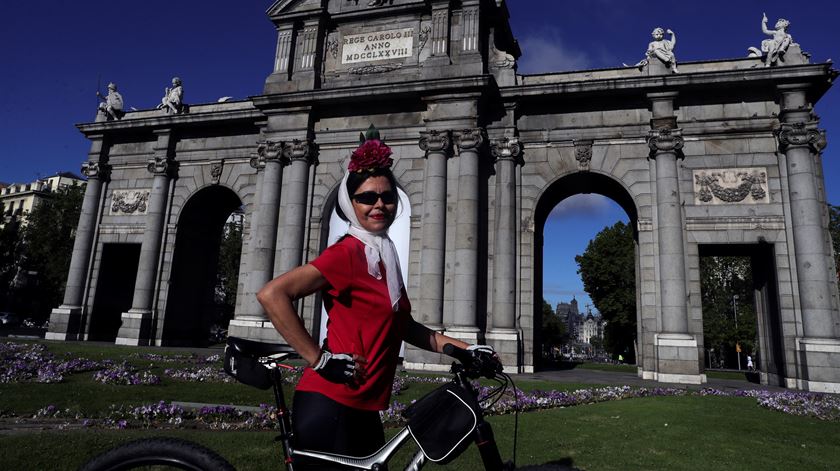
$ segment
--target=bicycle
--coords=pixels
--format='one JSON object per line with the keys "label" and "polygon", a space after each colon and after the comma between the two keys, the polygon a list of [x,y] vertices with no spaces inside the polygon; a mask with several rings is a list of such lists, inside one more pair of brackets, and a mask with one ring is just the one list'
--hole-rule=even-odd
{"label": "bicycle", "polygon": [[[456,359],[450,371],[453,379],[412,404],[403,414],[409,422],[375,453],[362,458],[294,448],[292,442],[291,414],[286,405],[282,385],[282,370],[294,368],[283,362],[297,356],[287,345],[262,343],[229,336],[225,350],[225,371],[241,383],[262,389],[273,388],[280,431],[277,441],[281,441],[286,471],[294,471],[298,460],[304,456],[308,464],[375,471],[387,469],[387,464],[397,451],[413,438],[419,448],[404,469],[408,471],[418,471],[429,462],[444,464],[452,461],[473,442],[477,445],[485,469],[493,471],[513,470],[550,471],[569,470],[567,466],[550,464],[515,468],[513,461],[503,462],[490,425],[483,418],[482,401],[487,408],[500,397],[512,382],[495,357],[485,352],[464,350],[449,344],[445,346],[444,353]],[[233,466],[212,450],[185,440],[166,438],[140,439],[117,447],[94,458],[82,467],[80,471],[114,471],[157,465],[189,470],[234,470]],[[500,384],[482,399],[470,381],[481,377],[497,380]],[[514,436],[514,457],[516,445]]]}

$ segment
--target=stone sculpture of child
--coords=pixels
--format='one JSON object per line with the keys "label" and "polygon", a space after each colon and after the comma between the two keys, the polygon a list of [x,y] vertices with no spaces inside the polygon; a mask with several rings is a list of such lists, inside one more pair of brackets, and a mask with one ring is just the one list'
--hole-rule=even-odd
{"label": "stone sculpture of child", "polygon": [[122,95],[117,92],[117,86],[113,83],[108,83],[108,96],[104,96],[97,90],[96,94],[103,102],[99,104],[98,109],[105,114],[108,120],[120,120],[124,114],[123,107],[124,107]]}
{"label": "stone sculpture of child", "polygon": [[183,89],[181,79],[175,76],[172,80],[172,88],[166,87],[165,90],[165,94],[157,108],[159,109],[163,109],[168,113],[172,112],[173,114],[177,114],[181,112],[183,108]]}
{"label": "stone sculpture of child", "polygon": [[773,37],[772,38],[763,40],[761,44],[761,51],[766,54],[765,61],[765,67],[768,67],[776,63],[779,59],[783,57],[788,48],[793,41],[791,36],[787,31],[790,25],[789,21],[781,18],[776,22],[774,31],[767,28],[768,17],[763,13],[762,24],[762,29],[763,33]]}
{"label": "stone sculpture of child", "polygon": [[[677,66],[677,62],[674,51],[676,43],[676,35],[671,29],[663,30],[663,28],[657,27],[652,32],[652,37],[654,40],[650,42],[646,54],[646,58],[635,65],[641,70],[648,65],[650,60],[654,58],[659,60],[674,73],[678,73]],[[663,39],[666,33],[671,36],[670,40]]]}

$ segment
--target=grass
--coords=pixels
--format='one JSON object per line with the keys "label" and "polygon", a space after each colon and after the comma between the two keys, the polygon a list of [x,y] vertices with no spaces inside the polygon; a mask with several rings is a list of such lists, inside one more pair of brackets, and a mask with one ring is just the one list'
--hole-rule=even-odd
{"label": "grass", "polygon": [[[840,454],[840,423],[793,416],[761,408],[753,398],[684,396],[632,399],[527,413],[520,416],[517,461],[519,465],[561,462],[586,470],[664,469],[833,469]],[[273,442],[276,432],[235,431],[214,431],[202,429],[146,430],[63,429],[5,432],[0,440],[0,462],[5,470],[76,469],[91,457],[120,443],[144,436],[173,436],[195,441],[216,450],[240,470],[283,470],[279,447]],[[161,386],[106,386],[93,381],[89,372],[69,376],[60,384],[0,384],[0,411],[12,411],[23,417],[49,404],[95,413],[107,410],[111,404],[138,405],[162,400],[250,405],[271,401],[271,393],[236,384],[186,383],[164,378]],[[160,354],[185,354],[179,350],[148,349],[75,343],[48,343],[51,352],[94,358],[126,359],[156,371],[176,364],[155,365],[129,356],[139,350]],[[514,416],[489,417],[504,459],[511,458]],[[463,471],[483,469],[476,448],[472,447],[444,469]],[[525,390],[576,389],[586,386],[536,381],[518,381],[516,385]],[[413,383],[397,398],[405,403],[437,387],[432,384]],[[392,462],[391,469],[401,469],[414,449],[406,446]],[[0,429],[9,428],[15,419],[5,418],[0,423]]]}

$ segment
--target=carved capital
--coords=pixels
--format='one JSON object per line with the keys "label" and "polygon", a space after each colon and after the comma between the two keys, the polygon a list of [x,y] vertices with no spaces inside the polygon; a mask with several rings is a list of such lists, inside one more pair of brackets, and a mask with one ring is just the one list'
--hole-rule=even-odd
{"label": "carved capital", "polygon": [[147,161],[147,170],[157,176],[159,175],[169,177],[173,177],[177,175],[178,163],[164,157],[155,157]]}
{"label": "carved capital", "polygon": [[671,129],[664,128],[660,129],[650,130],[647,137],[647,142],[650,149],[650,157],[654,158],[660,153],[674,153],[679,157],[683,157],[681,150],[683,148],[684,142],[681,129]]}
{"label": "carved capital", "polygon": [[464,150],[475,151],[479,148],[484,141],[483,132],[482,128],[473,128],[469,129],[466,129],[453,132],[454,142],[459,148],[459,152]]}
{"label": "carved capital", "polygon": [[282,156],[286,165],[296,160],[302,160],[308,163],[313,163],[315,155],[314,146],[310,140],[306,139],[294,139],[290,142],[287,142],[283,144]]}
{"label": "carved capital", "polygon": [[776,132],[778,139],[780,148],[783,152],[790,148],[807,146],[813,153],[820,153],[826,147],[827,142],[824,130],[818,129],[816,121],[808,122],[782,123],[780,127]]}
{"label": "carved capital", "polygon": [[581,140],[574,140],[573,143],[575,150],[575,159],[578,161],[579,169],[583,171],[589,171],[592,157],[592,152],[593,140],[589,139],[583,139]]}
{"label": "carved capital", "polygon": [[444,130],[428,130],[430,131],[421,132],[421,137],[418,144],[421,149],[426,152],[426,157],[430,153],[443,153],[448,155],[451,150],[452,143],[451,132]]}
{"label": "carved capital", "polygon": [[511,160],[517,164],[523,164],[522,157],[522,145],[517,138],[513,137],[514,138],[502,137],[504,138],[495,139],[490,141],[490,148],[494,161]]}
{"label": "carved capital", "polygon": [[81,168],[81,172],[89,179],[98,179],[102,181],[107,181],[110,177],[111,165],[91,160],[84,163]]}
{"label": "carved capital", "polygon": [[265,168],[266,163],[269,162],[282,161],[283,157],[283,142],[277,142],[269,140],[258,141],[257,151],[256,155],[253,155],[249,162],[251,167],[256,169],[259,171]]}

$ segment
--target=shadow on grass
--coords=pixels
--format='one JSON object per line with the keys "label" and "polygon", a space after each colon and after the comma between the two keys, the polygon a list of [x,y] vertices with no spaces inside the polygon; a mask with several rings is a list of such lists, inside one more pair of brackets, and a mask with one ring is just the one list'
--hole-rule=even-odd
{"label": "shadow on grass", "polygon": [[526,471],[579,471],[579,469],[572,466],[573,465],[573,461],[571,457],[565,457],[558,460],[554,460],[540,465],[529,465],[517,468],[517,470]]}

